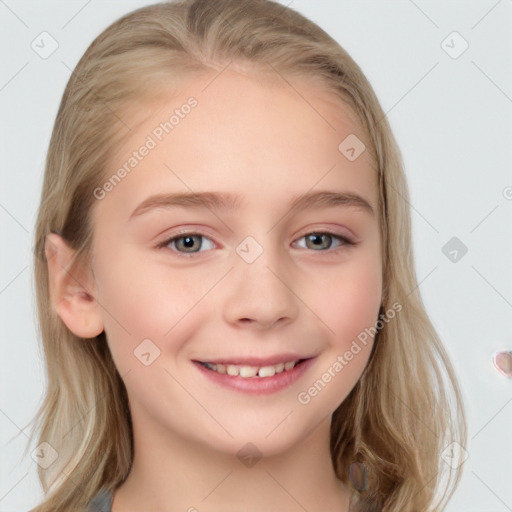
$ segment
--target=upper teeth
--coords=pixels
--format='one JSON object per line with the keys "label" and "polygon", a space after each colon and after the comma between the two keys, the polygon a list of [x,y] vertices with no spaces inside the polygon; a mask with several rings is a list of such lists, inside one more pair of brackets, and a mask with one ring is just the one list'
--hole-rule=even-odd
{"label": "upper teeth", "polygon": [[231,376],[239,376],[244,378],[257,377],[270,377],[287,370],[291,370],[298,362],[298,360],[269,366],[257,367],[253,366],[235,365],[230,364],[226,365],[222,364],[203,363],[203,365],[212,370],[222,374],[227,374]]}

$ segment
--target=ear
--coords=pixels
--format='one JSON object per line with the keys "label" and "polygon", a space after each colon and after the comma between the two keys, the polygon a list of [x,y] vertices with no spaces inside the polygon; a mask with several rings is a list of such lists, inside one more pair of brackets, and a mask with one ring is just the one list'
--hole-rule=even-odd
{"label": "ear", "polygon": [[45,253],[48,265],[50,294],[53,307],[61,319],[73,334],[82,338],[92,338],[100,334],[104,328],[100,308],[94,297],[95,291],[94,277],[91,269],[73,265],[73,258],[76,253],[65,241],[61,236],[55,233],[50,233],[45,239]]}

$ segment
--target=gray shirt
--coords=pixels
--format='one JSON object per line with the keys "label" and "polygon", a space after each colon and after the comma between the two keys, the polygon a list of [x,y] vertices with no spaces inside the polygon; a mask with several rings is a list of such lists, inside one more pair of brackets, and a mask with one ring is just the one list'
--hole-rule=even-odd
{"label": "gray shirt", "polygon": [[101,490],[89,504],[86,512],[111,512],[112,498],[111,493],[105,490]]}
{"label": "gray shirt", "polygon": [[[101,490],[92,501],[88,504],[87,512],[111,512],[112,501],[112,497],[111,493],[105,490]],[[351,501],[350,508],[350,512],[357,512],[358,508],[353,509],[353,505]]]}

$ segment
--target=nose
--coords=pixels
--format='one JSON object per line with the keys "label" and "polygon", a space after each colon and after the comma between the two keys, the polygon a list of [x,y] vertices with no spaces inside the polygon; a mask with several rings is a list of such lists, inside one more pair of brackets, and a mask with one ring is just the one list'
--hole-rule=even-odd
{"label": "nose", "polygon": [[293,273],[290,262],[286,262],[284,255],[279,255],[277,250],[273,251],[267,248],[262,253],[255,261],[249,263],[237,254],[235,258],[235,265],[229,276],[229,291],[226,296],[223,308],[225,320],[232,325],[240,327],[249,327],[261,330],[265,330],[277,326],[283,326],[292,322],[296,319],[299,309],[299,299],[293,288]]}

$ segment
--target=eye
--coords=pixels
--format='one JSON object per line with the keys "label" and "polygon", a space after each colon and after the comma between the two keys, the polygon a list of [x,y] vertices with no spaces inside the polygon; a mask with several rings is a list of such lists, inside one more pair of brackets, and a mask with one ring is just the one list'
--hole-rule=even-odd
{"label": "eye", "polygon": [[[156,246],[159,248],[167,248],[186,256],[213,249],[214,245],[211,239],[199,233],[193,232],[185,232],[167,239]],[[305,245],[297,244],[300,247],[313,250],[317,252],[335,252],[346,246],[352,246],[356,244],[347,238],[347,237],[328,232],[309,232],[297,240],[305,240]],[[206,245],[203,241],[207,241]]]}
{"label": "eye", "polygon": [[316,251],[327,252],[324,250],[333,250],[333,244],[335,248],[347,245],[354,245],[354,243],[347,238],[343,236],[328,232],[311,232],[301,237],[299,240],[305,239],[306,243],[306,248],[315,250]]}
{"label": "eye", "polygon": [[184,233],[166,240],[157,246],[160,248],[167,247],[177,252],[180,252],[186,254],[191,254],[205,251],[200,251],[200,249],[204,248],[203,240],[208,240],[211,246],[206,248],[209,249],[213,248],[213,244],[210,239],[198,233]]}

